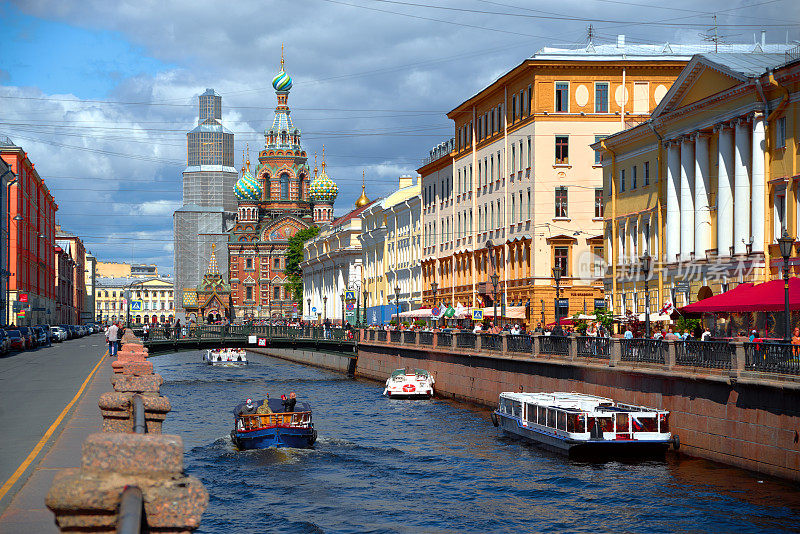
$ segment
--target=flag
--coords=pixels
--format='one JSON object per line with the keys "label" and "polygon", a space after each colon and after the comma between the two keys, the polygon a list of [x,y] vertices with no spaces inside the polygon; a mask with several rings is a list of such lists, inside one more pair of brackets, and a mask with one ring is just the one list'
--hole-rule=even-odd
{"label": "flag", "polygon": [[443,315],[447,318],[453,318],[456,313],[456,310],[452,307],[450,306],[449,305]]}
{"label": "flag", "polygon": [[459,301],[456,306],[455,311],[454,309],[454,314],[460,316],[464,316],[466,312],[466,310]]}

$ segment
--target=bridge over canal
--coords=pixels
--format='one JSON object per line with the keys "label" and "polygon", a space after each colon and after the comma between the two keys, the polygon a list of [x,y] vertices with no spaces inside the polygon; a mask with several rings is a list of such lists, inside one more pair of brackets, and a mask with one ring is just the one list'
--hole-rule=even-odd
{"label": "bridge over canal", "polygon": [[259,325],[193,325],[188,327],[184,327],[177,333],[174,327],[151,327],[145,339],[141,327],[134,327],[134,332],[143,339],[143,343],[151,355],[160,353],[213,348],[282,348],[310,350],[348,355],[355,359],[359,331],[353,329],[351,337],[344,329],[331,328],[326,335],[324,328],[310,326],[300,327]]}

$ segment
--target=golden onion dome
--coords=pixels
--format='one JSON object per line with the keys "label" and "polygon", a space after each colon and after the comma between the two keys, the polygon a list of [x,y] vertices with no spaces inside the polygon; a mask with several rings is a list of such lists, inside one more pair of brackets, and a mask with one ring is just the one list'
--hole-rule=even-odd
{"label": "golden onion dome", "polygon": [[369,198],[365,195],[365,174],[362,170],[362,191],[361,195],[355,202],[355,208],[359,208],[363,207],[367,205],[371,202]]}

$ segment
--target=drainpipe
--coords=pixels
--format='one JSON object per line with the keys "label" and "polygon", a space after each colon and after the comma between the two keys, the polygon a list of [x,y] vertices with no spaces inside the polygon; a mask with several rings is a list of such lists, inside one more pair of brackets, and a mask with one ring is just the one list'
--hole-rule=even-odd
{"label": "drainpipe", "polygon": [[[658,181],[657,198],[658,227],[659,243],[658,258],[660,261],[663,256],[664,228],[664,219],[662,211],[662,184],[665,182],[662,179],[662,160],[663,138],[657,131],[653,125],[652,119],[648,119],[647,124],[658,139],[657,158],[657,177]],[[658,284],[659,298],[663,303],[663,269],[658,268]]]}
{"label": "drainpipe", "polygon": [[611,224],[612,230],[611,249],[609,252],[609,263],[611,263],[612,269],[611,275],[612,281],[612,299],[611,306],[613,310],[614,297],[617,293],[617,278],[616,273],[617,261],[617,254],[615,254],[615,249],[618,245],[616,219],[616,154],[606,144],[604,139],[600,144],[604,150],[610,153],[612,157],[612,162],[610,179],[611,193]]}

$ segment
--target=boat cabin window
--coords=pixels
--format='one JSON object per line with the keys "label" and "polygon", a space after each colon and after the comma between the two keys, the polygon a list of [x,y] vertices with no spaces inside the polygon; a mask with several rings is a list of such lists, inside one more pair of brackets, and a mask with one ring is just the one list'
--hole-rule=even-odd
{"label": "boat cabin window", "polygon": [[544,407],[538,406],[537,409],[537,423],[540,425],[546,426],[546,417],[547,409]]}
{"label": "boat cabin window", "polygon": [[656,417],[644,416],[631,416],[631,424],[633,432],[658,432],[658,428],[657,421]]}
{"label": "boat cabin window", "polygon": [[552,408],[548,408],[547,413],[547,426],[554,428],[556,427],[556,410]]}
{"label": "boat cabin window", "polygon": [[586,432],[585,424],[586,418],[584,414],[567,414],[567,432],[574,433],[581,433]]}
{"label": "boat cabin window", "polygon": [[601,432],[614,432],[614,423],[612,417],[598,417],[594,418],[590,418],[593,420],[589,422],[589,431],[591,432],[593,425],[597,425]]}
{"label": "boat cabin window", "polygon": [[526,421],[536,423],[537,421],[537,406],[533,404],[526,404]]}
{"label": "boat cabin window", "polygon": [[630,433],[629,420],[629,415],[626,413],[615,413],[616,425],[616,433]]}
{"label": "boat cabin window", "polygon": [[522,406],[521,402],[512,400],[511,399],[501,398],[501,412],[509,414],[516,417],[522,417]]}
{"label": "boat cabin window", "polygon": [[567,415],[565,412],[559,411],[557,413],[558,426],[556,427],[560,430],[566,430],[567,424]]}
{"label": "boat cabin window", "polygon": [[669,432],[669,413],[660,413],[658,417],[659,423],[659,430],[661,433],[665,433]]}

